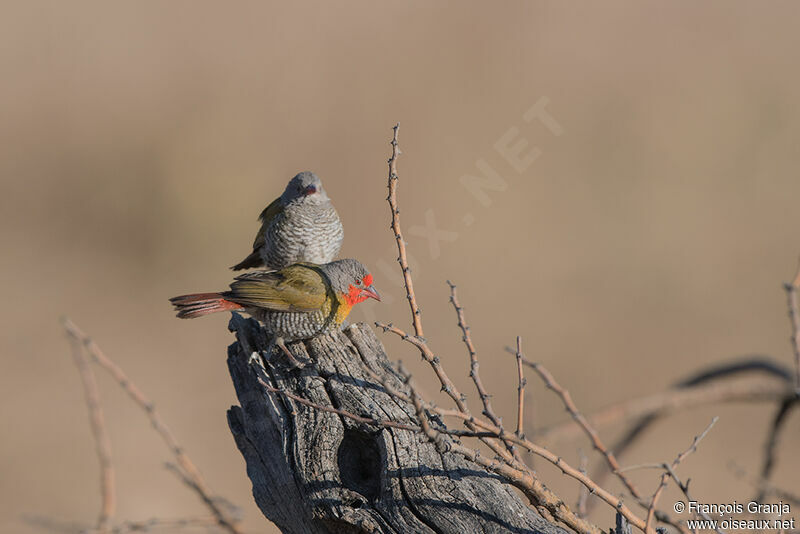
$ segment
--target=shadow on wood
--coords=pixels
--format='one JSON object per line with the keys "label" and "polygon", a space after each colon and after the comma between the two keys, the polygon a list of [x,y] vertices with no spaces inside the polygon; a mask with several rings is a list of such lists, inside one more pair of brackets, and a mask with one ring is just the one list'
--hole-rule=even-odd
{"label": "shadow on wood", "polygon": [[[349,533],[374,532],[425,533],[506,532],[551,534],[567,532],[543,519],[497,476],[455,453],[439,453],[433,444],[416,432],[394,428],[379,428],[300,404],[282,394],[265,391],[249,361],[252,353],[267,350],[268,338],[256,321],[234,314],[230,326],[238,341],[229,347],[228,365],[240,404],[227,412],[230,429],[245,460],[256,503],[267,518],[285,533]],[[365,370],[365,365],[402,392],[408,389],[393,369],[379,340],[369,326],[359,323],[344,330],[288,345],[295,358],[313,362],[301,369],[290,369],[282,356],[273,356],[262,378],[278,388],[318,404],[377,419],[417,424],[414,407],[385,393]]]}

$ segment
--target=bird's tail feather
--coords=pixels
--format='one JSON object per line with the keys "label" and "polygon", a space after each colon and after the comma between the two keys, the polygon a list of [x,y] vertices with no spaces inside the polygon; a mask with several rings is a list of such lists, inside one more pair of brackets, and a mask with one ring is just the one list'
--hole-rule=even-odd
{"label": "bird's tail feather", "polygon": [[229,311],[242,309],[243,307],[236,303],[225,299],[221,293],[199,293],[179,296],[169,299],[177,312],[177,317],[185,319],[193,318],[223,311]]}

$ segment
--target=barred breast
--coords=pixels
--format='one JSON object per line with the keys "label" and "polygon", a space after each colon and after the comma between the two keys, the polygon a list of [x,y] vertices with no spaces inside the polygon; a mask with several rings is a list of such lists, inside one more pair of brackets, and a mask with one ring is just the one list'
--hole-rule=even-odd
{"label": "barred breast", "polygon": [[327,263],[334,260],[338,254],[343,240],[343,228],[337,212],[330,202],[319,205],[289,205],[272,222],[265,233],[265,245],[260,251],[267,268],[279,269],[298,262]]}
{"label": "barred breast", "polygon": [[322,309],[314,312],[284,312],[261,309],[246,310],[264,325],[265,329],[268,334],[283,338],[285,342],[307,339],[341,325],[337,320],[338,305],[332,311],[330,303],[326,302]]}

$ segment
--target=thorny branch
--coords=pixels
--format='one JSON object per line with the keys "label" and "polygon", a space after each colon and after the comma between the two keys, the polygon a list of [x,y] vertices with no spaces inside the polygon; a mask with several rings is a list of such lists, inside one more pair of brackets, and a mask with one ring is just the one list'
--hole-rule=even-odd
{"label": "thorny branch", "polygon": [[69,319],[65,318],[62,323],[68,335],[77,345],[85,348],[92,361],[108,372],[138,406],[146,413],[153,427],[166,443],[175,458],[182,479],[200,498],[216,519],[217,524],[225,530],[232,534],[242,534],[237,519],[229,509],[230,505],[222,499],[215,497],[194,464],[179,444],[169,428],[161,418],[154,405],[144,394],[127,376],[122,369],[107,356],[96,343]]}
{"label": "thorny branch", "polygon": [[[792,396],[785,399],[781,402],[771,423],[764,449],[765,449],[764,458],[761,471],[761,477],[764,481],[769,482],[771,476],[776,462],[777,448],[781,431],[792,410],[800,405],[800,397]],[[761,502],[765,496],[763,492],[760,492],[756,495],[755,500]]]}
{"label": "thorny branch", "polygon": [[100,401],[99,392],[95,376],[84,354],[77,338],[70,336],[73,360],[79,372],[82,381],[91,427],[101,471],[101,493],[102,501],[96,528],[97,534],[107,534],[110,530],[114,514],[116,501],[115,482],[115,473],[112,462],[111,451],[111,444],[106,429],[105,421]]}
{"label": "thorny branch", "polygon": [[[692,499],[688,492],[688,484],[682,484],[675,474],[674,471],[678,466],[688,455],[697,450],[698,444],[708,433],[717,421],[718,417],[715,417],[701,434],[695,437],[690,447],[679,454],[671,464],[663,464],[665,471],[661,478],[658,486],[651,500],[648,510],[645,533],[649,534],[654,531],[653,524],[655,517],[656,505],[671,476],[674,479],[681,490],[691,502]],[[706,516],[705,519],[710,519]]]}
{"label": "thorny branch", "polygon": [[783,284],[787,295],[789,314],[792,326],[792,336],[790,338],[793,350],[795,362],[795,387],[800,395],[800,311],[798,308],[798,290],[800,290],[800,262],[795,276],[792,282]]}
{"label": "thorny branch", "polygon": [[578,409],[569,392],[558,383],[550,372],[540,364],[529,360],[521,356],[518,350],[507,348],[506,350],[517,356],[517,360],[535,371],[545,384],[547,388],[553,391],[561,398],[562,402],[572,418],[590,439],[595,449],[603,455],[611,471],[615,473],[631,494],[637,499],[641,499],[641,495],[630,479],[620,470],[620,465],[616,457],[602,441],[598,433]]}
{"label": "thorny branch", "polygon": [[397,203],[397,183],[399,179],[396,164],[400,153],[398,142],[399,122],[393,127],[392,154],[388,161],[389,171],[388,185],[389,193],[387,198],[391,211],[391,228],[394,234],[398,250],[398,260],[402,271],[409,304],[411,311],[415,335],[421,338],[424,337],[421,318],[421,313],[415,296],[411,274],[407,259],[406,244],[400,226],[399,217],[400,213]]}
{"label": "thorny branch", "polygon": [[[725,381],[708,381],[702,384],[665,391],[615,404],[587,416],[588,421],[595,427],[607,426],[617,422],[660,416],[701,406],[717,403],[750,402],[779,402],[793,393],[793,388],[787,382],[775,377],[751,377],[745,380]],[[553,426],[538,428],[534,433],[539,439],[551,441],[572,438],[581,433],[581,429],[571,420]]]}
{"label": "thorny branch", "polygon": [[[140,521],[126,521],[119,525],[110,529],[109,534],[124,534],[157,531],[174,532],[182,530],[195,529],[202,529],[206,532],[217,525],[216,517],[210,516],[205,517],[169,519],[156,518]],[[82,534],[102,534],[96,530],[92,530]]]}
{"label": "thorny branch", "polygon": [[523,364],[522,341],[521,336],[517,336],[516,341],[516,358],[518,377],[518,396],[517,419],[517,425],[515,434],[519,437],[524,437],[524,394],[527,381],[524,375]]}
{"label": "thorny branch", "polygon": [[[462,332],[462,339],[467,349],[470,360],[470,370],[469,375],[475,385],[478,394],[483,406],[483,414],[496,426],[501,426],[501,420],[494,411],[491,402],[491,397],[486,390],[481,380],[479,372],[479,364],[476,352],[471,337],[470,329],[466,322],[464,311],[458,300],[456,284],[451,283],[448,279],[447,283],[450,288],[450,301],[456,313],[457,317],[458,325]],[[523,462],[514,448],[515,447],[506,445],[509,451],[515,458],[519,462]]]}

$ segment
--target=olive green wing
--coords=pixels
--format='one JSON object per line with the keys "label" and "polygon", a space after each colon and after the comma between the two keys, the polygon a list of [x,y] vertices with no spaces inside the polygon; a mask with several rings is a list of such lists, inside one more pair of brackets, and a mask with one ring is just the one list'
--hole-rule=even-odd
{"label": "olive green wing", "polygon": [[239,270],[251,268],[263,267],[264,265],[260,250],[265,244],[265,234],[269,225],[275,217],[283,211],[283,207],[280,202],[280,196],[267,206],[259,215],[259,219],[262,223],[253,243],[253,250],[244,260],[230,268],[233,270]]}
{"label": "olive green wing", "polygon": [[329,292],[329,285],[318,267],[305,264],[296,264],[277,271],[256,271],[238,276],[231,285],[231,290],[225,293],[225,298],[232,301],[245,306],[253,306],[278,311],[290,311],[309,312],[322,309]]}

